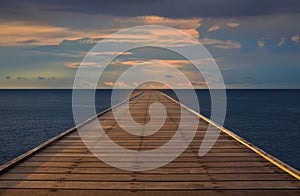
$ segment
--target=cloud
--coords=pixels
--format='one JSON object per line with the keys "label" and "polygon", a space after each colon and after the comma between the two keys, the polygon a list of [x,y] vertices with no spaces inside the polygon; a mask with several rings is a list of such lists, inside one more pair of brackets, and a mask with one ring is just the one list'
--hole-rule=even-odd
{"label": "cloud", "polygon": [[106,37],[108,38],[102,40],[102,43],[142,43],[145,45],[150,45],[154,43],[159,44],[159,47],[174,47],[189,46],[193,45],[197,43],[196,39],[198,39],[199,33],[196,29],[179,29],[189,34],[191,37],[181,33],[180,31],[174,31],[173,29],[165,28],[162,30],[160,26],[149,26],[143,29],[141,27],[139,30],[124,32],[118,34],[114,34],[113,37]]}
{"label": "cloud", "polygon": [[168,85],[156,82],[150,82],[142,84],[139,87],[138,84],[135,82],[133,82],[132,87],[138,87],[142,89],[170,89],[170,87]]}
{"label": "cloud", "polygon": [[286,38],[284,37],[282,37],[279,42],[278,45],[278,46],[282,46],[285,42]]}
{"label": "cloud", "polygon": [[[87,31],[82,31],[70,29],[66,27],[54,26],[42,24],[38,24],[27,22],[0,22],[0,45],[8,46],[15,45],[28,45],[32,44],[37,45],[56,45],[60,43],[63,39],[77,40],[84,42],[98,41],[97,40],[93,40],[90,38],[100,38],[107,35],[107,33],[101,33],[101,31],[94,32],[86,30]],[[82,37],[89,37],[89,39],[82,39]]]}
{"label": "cloud", "polygon": [[87,89],[94,88],[98,87],[96,86],[98,85],[87,81],[81,81],[79,86],[81,86],[79,87],[85,89],[86,88]]}
{"label": "cloud", "polygon": [[258,47],[262,48],[263,47],[265,46],[265,42],[261,40],[258,40],[257,43]]}
{"label": "cloud", "polygon": [[85,45],[83,44],[90,45],[94,45],[96,44],[104,38],[99,38],[83,37],[85,38],[76,39],[68,40],[70,39],[65,39],[60,42],[59,45],[66,45],[70,46],[79,45]]}
{"label": "cloud", "polygon": [[208,82],[204,81],[191,81],[192,85],[195,87],[199,86],[203,86],[204,84],[204,86],[208,85]]}
{"label": "cloud", "polygon": [[28,78],[21,76],[17,76],[16,79],[19,80],[26,80]]}
{"label": "cloud", "polygon": [[298,43],[300,38],[298,34],[296,35],[295,35],[291,37],[291,41],[293,41],[296,45]]}
{"label": "cloud", "polygon": [[37,79],[40,80],[45,80],[47,78],[40,76],[39,75]]}
{"label": "cloud", "polygon": [[196,30],[201,26],[201,21],[203,21],[199,18],[178,18],[178,19],[162,17],[161,16],[157,16],[151,15],[153,16],[141,16],[125,18],[117,18],[116,21],[124,24],[133,25],[160,25],[167,26],[179,29],[187,33],[196,38],[198,38],[200,33]]}
{"label": "cloud", "polygon": [[9,45],[22,44],[37,43],[41,41],[44,44],[51,44],[56,43],[59,41],[57,39],[61,40],[61,38],[57,38],[60,36],[67,33],[68,32],[67,28],[42,25],[31,24],[19,22],[13,22],[9,23],[5,22],[4,23],[0,23],[0,45]]}
{"label": "cloud", "polygon": [[17,43],[24,44],[33,44],[38,43],[38,40],[34,39],[29,39],[31,40],[27,40],[19,42]]}
{"label": "cloud", "polygon": [[70,68],[77,69],[80,67],[80,63],[66,63],[66,67]]}
{"label": "cloud", "polygon": [[101,68],[102,66],[97,62],[78,62],[74,63],[72,62],[70,63],[69,61],[67,64],[66,62],[66,67],[71,68],[78,69],[79,67],[84,68],[89,68],[94,67]]}
{"label": "cloud", "polygon": [[186,65],[190,65],[192,63],[188,60],[184,59],[116,59],[110,64],[122,65],[131,66],[135,66],[142,63],[152,63],[156,66],[164,67],[166,63],[167,64],[171,65],[177,68],[178,68],[182,67]]}
{"label": "cloud", "polygon": [[[108,52],[89,52],[88,54],[91,56],[97,56],[112,55],[119,55],[120,53],[120,52],[116,51],[112,51]],[[134,53],[127,51],[125,52],[121,52],[121,54],[122,55],[130,55]]]}
{"label": "cloud", "polygon": [[[111,18],[107,23],[114,21],[103,29],[102,20],[96,21],[102,17],[101,7],[99,12],[93,8],[84,8],[88,15],[76,9],[84,9],[76,5],[64,6],[69,3],[61,2],[62,6],[54,0],[49,7],[49,2],[36,2],[42,9],[17,9],[19,17],[22,12],[28,12],[23,20],[15,20],[23,26],[34,26],[33,30],[34,36],[22,34],[21,32],[15,31],[19,37],[13,37],[14,30],[4,35],[12,39],[2,38],[0,34],[0,41],[5,41],[3,45],[7,46],[17,44],[17,47],[1,47],[1,69],[3,73],[10,73],[12,77],[11,80],[15,79],[18,74],[24,74],[28,79],[34,81],[37,85],[45,83],[37,81],[38,69],[41,73],[56,72],[49,74],[69,79],[72,86],[72,79],[75,69],[67,69],[64,67],[69,65],[73,68],[77,68],[83,54],[94,44],[110,32],[116,30],[144,22],[166,24],[177,26],[174,21],[181,19],[186,20],[186,24],[180,23],[181,28],[191,32],[196,37],[195,28],[197,24],[190,20],[192,18],[198,19],[206,14],[204,14],[190,10],[174,10],[170,8],[171,4],[166,8],[168,12],[162,12],[162,10],[157,10],[162,14],[152,12],[148,12],[148,9],[133,11],[136,9],[124,10],[128,15],[121,13],[124,7],[120,8],[120,13],[108,12]],[[242,15],[251,15],[251,17],[209,18],[203,18],[200,22],[200,33],[203,29],[204,40],[205,44],[213,47],[208,47],[213,55],[219,58],[222,69],[233,69],[240,70],[230,76],[231,77],[239,76],[253,70],[258,70],[267,69],[267,64],[273,64],[278,62],[278,59],[282,59],[281,64],[297,65],[299,61],[299,56],[293,57],[299,53],[299,47],[293,44],[299,42],[296,36],[292,42],[291,40],[299,31],[299,25],[290,25],[296,24],[300,14],[292,14],[292,11],[285,11],[286,14],[275,15],[269,13],[273,13],[275,7],[282,9],[286,8],[271,4],[263,0],[262,4],[255,0],[251,4],[257,4],[259,10],[248,10],[248,2],[236,3],[244,8]],[[222,32],[212,33],[207,33],[207,37],[214,36],[208,39],[205,34],[208,28],[215,24],[220,25]],[[123,42],[139,41],[139,37],[129,36],[125,36],[113,41]],[[56,31],[37,32],[39,27],[54,28],[59,27],[60,33]],[[258,39],[265,42],[265,46],[268,50],[258,50],[257,43]],[[15,19],[16,16],[11,17],[0,17],[0,23],[11,24],[7,21]],[[264,9],[268,14],[264,16],[257,16],[257,12],[265,6],[270,7],[270,9]],[[168,37],[173,37],[167,32],[163,32],[158,37],[166,38],[168,44],[170,43]],[[116,18],[126,20],[132,18],[134,19],[140,16],[140,19],[136,23],[131,21],[115,21]],[[295,68],[289,70],[278,65],[278,70],[286,69],[289,74],[298,73]],[[185,2],[175,0],[176,7],[182,8],[185,6]],[[145,2],[141,1],[140,3],[134,3],[129,6],[145,6]],[[177,42],[183,41],[180,37],[176,37],[176,42],[170,42],[175,47]],[[29,6],[33,5],[26,0],[26,3],[19,4],[19,6]],[[242,48],[241,50],[224,50],[221,48]],[[247,63],[253,65],[248,71],[244,67]],[[50,44],[54,46],[29,46],[30,44],[35,45]],[[177,66],[182,66],[184,62],[172,62]],[[123,62],[129,66],[133,66],[131,61]],[[0,10],[5,12],[6,6],[0,6]],[[30,15],[35,16],[32,20],[27,20]],[[153,0],[149,4],[156,2],[158,6],[160,2]],[[22,85],[26,83],[22,81],[15,81]],[[57,86],[66,84],[58,81]],[[273,47],[281,44],[285,47]],[[263,56],[270,56],[270,58],[259,58]],[[39,15],[39,10],[46,13]],[[270,40],[263,39],[263,37],[270,37]],[[281,37],[286,37],[283,44]],[[77,50],[79,51],[81,56],[77,56]],[[211,12],[212,17],[219,17],[215,15]],[[18,58],[14,59],[15,54],[18,54]],[[94,20],[87,20],[87,18],[94,18]],[[218,14],[228,16],[221,12]],[[147,14],[148,16],[141,16],[141,14]],[[74,4],[82,4],[76,1]],[[110,77],[107,81],[113,81]],[[150,9],[150,5],[145,7]],[[158,15],[153,17],[148,17],[153,15]],[[286,59],[289,63],[284,63]],[[239,82],[244,82],[242,78]],[[119,4],[125,4],[120,1]],[[0,14],[4,16],[2,11]],[[45,54],[41,54],[44,50]],[[274,86],[276,82],[274,78]],[[206,23],[206,20],[211,22]],[[52,53],[51,55],[44,55]],[[20,59],[22,63],[20,66]],[[55,75],[59,73],[62,75]],[[35,74],[30,76],[31,73]]]}
{"label": "cloud", "polygon": [[215,25],[211,26],[208,30],[209,32],[216,31],[220,30],[222,28],[218,25]]}
{"label": "cloud", "polygon": [[110,82],[104,82],[105,85],[109,87],[115,87],[113,86],[120,88],[124,88],[129,87],[129,85],[123,82],[114,82],[108,81]]}
{"label": "cloud", "polygon": [[173,78],[173,76],[168,74],[166,74],[165,77],[168,78]]}
{"label": "cloud", "polygon": [[190,65],[192,63],[188,60],[184,59],[154,59],[147,61],[150,62],[154,63],[158,66],[166,66],[163,64],[168,64],[173,66],[174,67],[178,68],[182,67],[186,65]]}
{"label": "cloud", "polygon": [[188,19],[182,18],[170,18],[152,15],[150,16],[141,16],[126,18],[117,18],[116,21],[123,23],[137,24],[152,25],[163,25],[167,26],[174,27],[181,29],[199,28],[201,25],[201,19],[199,18],[186,18]]}
{"label": "cloud", "polygon": [[138,65],[139,64],[143,63],[147,60],[137,59],[116,59],[114,60],[109,64],[116,65],[114,64],[119,65],[134,66]]}
{"label": "cloud", "polygon": [[112,87],[116,84],[113,82],[104,82],[105,85],[111,87]]}
{"label": "cloud", "polygon": [[234,28],[240,27],[239,26],[240,24],[236,22],[226,22],[225,24],[225,21],[220,21],[218,22],[222,25],[216,24],[215,24],[211,26],[208,28],[208,32],[218,31],[222,29],[221,28],[225,27]]}
{"label": "cloud", "polygon": [[192,86],[195,88],[202,88],[207,86],[208,84],[208,82],[204,81],[191,81],[187,83],[177,83],[176,86],[182,88],[186,88]]}
{"label": "cloud", "polygon": [[37,79],[40,80],[53,80],[56,78],[52,76],[53,77],[48,77],[38,76]]}
{"label": "cloud", "polygon": [[204,39],[200,39],[200,42],[204,45],[211,45],[217,48],[228,49],[239,49],[241,48],[241,44],[238,42],[230,40],[225,40],[227,41],[215,39],[209,38],[202,38]]}
{"label": "cloud", "polygon": [[226,23],[226,26],[232,28],[236,28],[240,26],[240,24],[236,22],[230,22]]}

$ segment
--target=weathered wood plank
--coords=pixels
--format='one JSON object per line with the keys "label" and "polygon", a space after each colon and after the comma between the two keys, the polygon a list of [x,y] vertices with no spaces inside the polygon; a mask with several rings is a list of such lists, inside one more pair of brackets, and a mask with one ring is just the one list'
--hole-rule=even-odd
{"label": "weathered wood plank", "polygon": [[289,174],[282,174],[274,173],[266,174],[262,173],[256,174],[247,173],[242,175],[238,174],[214,174],[213,176],[209,174],[170,174],[166,175],[158,174],[142,174],[138,173],[134,174],[104,174],[100,175],[96,174],[41,174],[35,173],[31,174],[23,173],[4,173],[0,178],[2,180],[14,180],[16,181],[25,179],[29,181],[30,180],[50,181],[53,180],[57,181],[61,180],[72,181],[78,181],[80,178],[80,181],[133,181],[131,180],[140,181],[178,181],[179,178],[181,182],[182,181],[230,181],[234,180],[243,181],[243,180],[250,181],[254,181],[258,180],[263,181],[263,180],[276,181],[276,178],[282,178],[282,181],[286,180],[290,180]]}
{"label": "weathered wood plank", "polygon": [[210,189],[232,189],[232,187],[237,187],[234,189],[281,189],[280,187],[284,185],[285,189],[298,190],[300,186],[297,186],[298,182],[290,181],[215,181],[214,183],[210,182],[183,182],[179,181],[173,182],[113,182],[101,182],[83,181],[85,182],[77,181],[25,181],[27,180],[19,181],[8,181],[2,180],[0,186],[0,188],[30,188],[34,189],[39,188],[49,189],[54,187],[57,189],[88,189],[86,190],[95,189],[105,189],[112,190],[110,189],[125,190],[135,189],[138,190],[187,190]]}
{"label": "weathered wood plank", "polygon": [[134,196],[138,195],[149,196],[154,196],[163,194],[165,196],[187,196],[185,195],[194,196],[198,196],[200,195],[213,196],[217,195],[224,196],[255,195],[258,191],[262,195],[272,195],[281,196],[298,195],[300,194],[300,190],[279,190],[263,189],[245,190],[247,189],[241,190],[209,190],[205,189],[201,190],[190,190],[186,191],[182,190],[171,190],[173,191],[167,190],[158,190],[160,191],[154,190],[145,190],[147,191],[140,190],[138,191],[134,189],[130,190],[103,190],[101,189],[97,190],[93,190],[71,189],[60,189],[52,188],[50,189],[14,189],[0,190],[0,194],[4,192],[8,195],[27,195],[25,194],[34,195],[42,195],[40,196],[47,195],[51,196],[54,195],[76,195],[87,196],[102,195],[115,196],[119,195],[126,196]]}
{"label": "weathered wood plank", "polygon": [[[16,195],[33,194],[49,195],[56,194],[72,194],[93,195],[97,194],[118,195],[154,195],[162,193],[166,195],[195,195],[204,194],[213,195],[224,194],[232,195],[249,194],[298,195],[300,190],[300,184],[298,180],[268,159],[255,151],[248,144],[226,131],[222,131],[218,140],[205,157],[198,157],[198,150],[210,122],[200,116],[196,118],[199,122],[197,133],[188,148],[172,162],[160,168],[141,172],[133,172],[112,167],[96,158],[86,147],[77,131],[72,131],[56,139],[34,152],[16,161],[12,167],[0,176],[0,194]],[[161,127],[155,126],[161,129],[152,135],[146,137],[134,136],[122,129],[117,123],[110,110],[82,125],[83,128],[96,133],[100,122],[108,136],[119,145],[125,148],[141,151],[154,149],[169,141],[177,130],[180,119],[180,110],[182,106],[157,91],[146,91],[145,93],[135,96],[130,102],[130,110],[133,117],[138,123],[144,124],[151,120],[147,109],[152,102],[159,101],[166,106],[168,114],[165,124]],[[100,146],[96,146],[94,150],[117,162],[134,161],[125,154],[113,151],[103,140]],[[183,109],[184,117],[190,123],[196,116],[187,109]],[[158,153],[153,156],[156,162],[167,156],[162,153]],[[137,166],[144,162],[153,162],[153,158],[145,158],[143,162],[135,160]],[[124,108],[120,104],[116,109],[120,114],[124,114]],[[92,145],[99,140],[92,137],[86,140]],[[169,148],[176,150],[181,143],[177,143]],[[187,123],[185,127],[187,132],[191,129]],[[131,125],[127,120],[122,120],[126,124]],[[162,118],[159,114],[153,118]]]}

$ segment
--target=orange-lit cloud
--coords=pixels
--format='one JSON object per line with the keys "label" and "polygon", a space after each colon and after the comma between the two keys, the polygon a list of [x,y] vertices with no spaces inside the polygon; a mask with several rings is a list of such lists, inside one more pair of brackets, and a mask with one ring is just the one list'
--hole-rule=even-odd
{"label": "orange-lit cloud", "polygon": [[167,59],[153,59],[155,60],[150,60],[150,62],[155,63],[156,63],[157,66],[161,66],[162,67],[166,65],[164,64],[168,64],[173,66],[174,67],[179,68],[184,66],[185,65],[189,65],[192,63],[188,60],[182,59],[183,60],[173,59],[174,60],[170,59],[166,60]]}
{"label": "orange-lit cloud", "polygon": [[116,59],[110,64],[115,64],[131,66],[135,66],[142,63],[152,63],[156,66],[163,67],[166,65],[164,64],[168,64],[178,68],[183,66],[191,64],[192,63],[188,60],[182,59],[183,60],[177,59],[152,59],[146,60],[136,59],[132,59],[124,60]]}
{"label": "orange-lit cloud", "polygon": [[129,85],[124,83],[125,82],[115,82],[107,81],[109,82],[104,82],[104,84],[108,87],[114,87],[114,86],[118,88],[124,88],[129,87]]}
{"label": "orange-lit cloud", "polygon": [[126,23],[130,23],[135,24],[135,23],[147,25],[152,24],[159,25],[163,25],[167,26],[176,27],[182,29],[196,28],[200,27],[201,23],[201,19],[199,18],[192,18],[186,19],[182,18],[176,19],[163,17],[157,16],[136,16],[138,17],[124,18],[117,18],[116,20],[119,22]]}
{"label": "orange-lit cloud", "polygon": [[101,33],[78,31],[72,30],[68,28],[55,26],[36,24],[27,23],[21,22],[11,22],[7,23],[3,22],[5,23],[0,23],[0,45],[22,45],[26,44],[37,45],[56,45],[60,43],[64,39],[76,40],[84,37],[97,38],[102,37],[108,34]]}
{"label": "orange-lit cloud", "polygon": [[199,18],[195,18],[181,19],[183,18],[177,19],[169,18],[157,16],[136,16],[138,17],[122,18],[117,18],[116,21],[122,23],[134,25],[160,25],[167,26],[180,29],[181,30],[189,34],[195,38],[199,38],[199,33],[197,30],[201,25],[201,21],[203,21]]}
{"label": "orange-lit cloud", "polygon": [[110,63],[113,64],[122,65],[131,66],[135,66],[141,63],[143,63],[146,61],[144,60],[135,59],[133,60],[125,60],[115,59],[115,60]]}
{"label": "orange-lit cloud", "polygon": [[70,68],[74,68],[76,69],[80,67],[84,68],[85,66],[86,68],[93,67],[98,67],[98,68],[102,66],[98,64],[100,63],[94,62],[78,62],[76,63],[67,63],[66,66]]}
{"label": "orange-lit cloud", "polygon": [[125,55],[129,55],[133,53],[128,51],[124,52],[121,52],[112,51],[108,52],[89,52],[88,55],[93,56],[109,55],[120,55],[118,54]]}
{"label": "orange-lit cloud", "polygon": [[208,30],[209,32],[216,31],[220,30],[222,28],[218,25],[215,25],[211,26]]}
{"label": "orange-lit cloud", "polygon": [[226,23],[226,26],[232,28],[236,28],[240,26],[240,24],[236,22],[230,22]]}
{"label": "orange-lit cloud", "polygon": [[292,41],[297,44],[298,43],[300,38],[298,34],[296,35],[295,35],[291,37],[291,41]]}
{"label": "orange-lit cloud", "polygon": [[[64,40],[80,40],[85,43],[92,44],[98,42],[97,38],[103,38],[121,29],[136,25],[163,25],[173,27],[181,30],[195,38],[198,39],[199,35],[197,28],[199,28],[201,24],[201,19],[197,18],[185,19],[174,19],[156,16],[137,16],[139,17],[123,18],[115,18],[115,27],[106,29],[90,30],[86,29],[80,30],[71,29],[66,27],[55,26],[42,24],[19,22],[4,22],[0,23],[0,45],[8,46],[11,45],[57,45]],[[153,29],[151,33],[152,36],[157,36],[158,40],[162,40],[163,42],[168,43],[172,40],[171,38],[186,42],[191,40],[181,40],[181,38],[177,36],[173,32],[157,30]],[[114,40],[108,40],[112,42],[124,42],[145,41],[148,37],[143,31],[134,35],[130,35],[122,34]],[[82,39],[84,37],[87,37],[91,39]]]}
{"label": "orange-lit cloud", "polygon": [[241,48],[241,44],[238,42],[230,40],[221,40],[208,38],[204,38],[199,41],[204,45],[212,45],[218,48],[229,49],[237,49]]}
{"label": "orange-lit cloud", "polygon": [[[172,47],[191,46],[197,43],[197,41],[193,36],[189,37],[183,34],[179,31],[175,31],[171,29],[165,29],[163,30],[158,27],[151,27],[153,28],[148,28],[145,30],[140,30],[133,33],[122,33],[114,36],[114,38],[108,38],[104,40],[102,40],[102,42],[113,43],[142,43],[146,45],[150,45],[154,43],[155,43],[161,47]],[[195,32],[198,36],[198,32],[196,32],[196,30],[191,29],[190,32]]]}
{"label": "orange-lit cloud", "polygon": [[258,47],[262,48],[263,46],[264,48],[265,42],[261,40],[260,40],[258,40],[257,43]]}

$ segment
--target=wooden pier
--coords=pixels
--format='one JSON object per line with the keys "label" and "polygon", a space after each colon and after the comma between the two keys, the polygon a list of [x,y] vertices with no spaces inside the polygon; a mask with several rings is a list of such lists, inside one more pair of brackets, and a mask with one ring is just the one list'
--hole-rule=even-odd
{"label": "wooden pier", "polygon": [[[220,129],[221,133],[213,148],[203,157],[198,156],[199,147],[209,124],[214,124],[204,117],[186,108],[158,91],[148,90],[130,100],[130,110],[133,117],[138,123],[144,124],[150,120],[148,108],[151,103],[158,101],[167,107],[167,118],[165,123],[159,131],[150,136],[135,136],[125,131],[116,123],[111,110],[102,113],[82,126],[91,129],[98,119],[105,130],[107,135],[120,146],[137,151],[143,151],[158,148],[171,139],[178,127],[180,108],[184,107],[185,118],[198,119],[199,123],[196,135],[187,149],[171,163],[156,169],[138,172],[124,170],[113,167],[101,161],[90,152],[82,141],[75,127],[52,139],[10,162],[0,167],[0,195],[123,195],[202,195],[252,195],[256,194],[263,195],[300,195],[300,181],[299,172],[264,152],[226,129],[215,124],[216,129]],[[123,162],[126,158],[126,154],[118,154],[108,148],[103,150],[109,155]],[[122,104],[116,107],[122,109]],[[159,115],[153,118],[160,118]],[[137,160],[136,165],[140,164]]]}

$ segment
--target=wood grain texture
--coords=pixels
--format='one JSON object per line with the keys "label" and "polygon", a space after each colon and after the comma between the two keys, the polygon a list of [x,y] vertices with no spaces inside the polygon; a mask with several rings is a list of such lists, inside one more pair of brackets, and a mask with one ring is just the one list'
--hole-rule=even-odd
{"label": "wood grain texture", "polygon": [[[255,194],[278,195],[300,195],[300,181],[291,175],[226,133],[222,131],[216,143],[206,156],[198,157],[198,151],[209,123],[197,116],[198,124],[197,132],[193,140],[185,151],[173,161],[160,168],[139,172],[134,172],[115,168],[101,161],[88,150],[76,130],[72,129],[47,143],[37,150],[31,151],[15,161],[11,164],[6,164],[0,176],[0,194],[7,195],[116,195],[192,195],[204,194],[209,195],[251,195]],[[158,91],[147,90],[143,94],[133,97],[130,102],[130,111],[134,120],[141,124],[146,124],[151,119],[148,112],[149,106],[154,102],[161,102],[167,109],[167,119],[159,131],[149,136],[136,136],[127,132],[119,126],[110,109],[82,125],[84,129],[97,132],[97,126],[98,120],[108,136],[119,145],[125,148],[138,151],[145,151],[154,149],[163,145],[173,137],[177,130],[180,119],[180,112],[183,108],[184,117],[187,121],[195,119],[195,115],[184,108]],[[95,146],[94,150],[117,162],[135,161],[136,166],[141,165],[141,160],[130,160],[126,154],[114,152],[104,141],[100,147]],[[142,162],[158,161],[166,155],[158,153],[147,159]],[[92,144],[97,142],[94,137],[86,138],[87,142]],[[121,103],[117,108],[117,112],[125,112]],[[178,149],[178,145],[169,146],[174,150]],[[184,127],[188,132],[190,127],[187,123]],[[163,118],[159,115],[152,118]]]}

